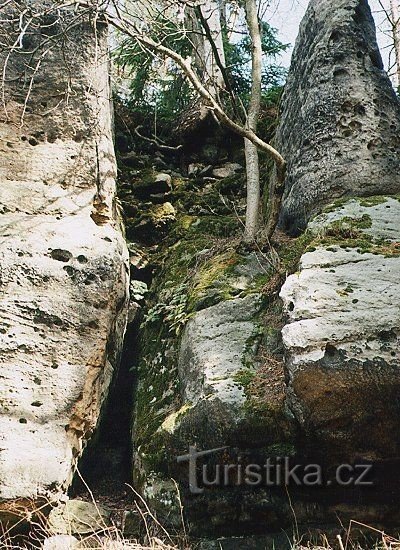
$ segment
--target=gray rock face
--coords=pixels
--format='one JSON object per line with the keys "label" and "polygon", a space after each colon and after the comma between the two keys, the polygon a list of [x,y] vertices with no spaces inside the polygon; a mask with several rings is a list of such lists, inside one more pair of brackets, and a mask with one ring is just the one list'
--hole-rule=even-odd
{"label": "gray rock face", "polygon": [[[115,206],[115,182],[116,168],[112,139],[107,56],[107,30],[100,25],[96,33],[89,22],[74,27],[66,41],[58,41],[58,33],[74,16],[73,11],[60,11],[56,18],[35,18],[21,50],[11,55],[6,66],[5,108],[0,112],[0,329],[0,519],[6,514],[11,501],[26,499],[55,498],[66,489],[73,475],[76,461],[96,427],[113,372],[117,368],[126,322],[128,294],[128,255]],[[13,3],[1,8],[2,24],[12,44],[19,29],[8,28],[4,20],[13,15],[19,21],[18,13],[7,11],[11,5],[17,10],[19,4]],[[32,2],[32,13],[46,13],[46,2]],[[7,52],[0,52],[2,63]],[[37,66],[44,49],[48,50]]]}
{"label": "gray rock face", "polygon": [[381,57],[376,42],[375,26],[366,0],[311,0],[298,36],[282,104],[282,116],[277,135],[277,147],[288,162],[286,185],[280,223],[283,228],[295,233],[304,228],[309,217],[334,198],[345,196],[361,196],[398,193],[400,188],[400,107],[392,86],[383,68]]}
{"label": "gray rock face", "polygon": [[83,501],[76,499],[71,499],[55,508],[50,513],[48,518],[47,527],[48,531],[54,535],[86,535],[107,529],[111,524],[109,511],[97,503]]}
{"label": "gray rock face", "polygon": [[398,433],[399,414],[397,397],[400,387],[399,359],[400,355],[400,292],[399,285],[400,263],[400,201],[392,198],[382,198],[381,202],[369,206],[354,200],[326,214],[320,215],[310,226],[311,231],[328,236],[328,242],[303,255],[299,272],[289,277],[280,292],[290,321],[281,331],[287,356],[286,364],[288,375],[288,402],[304,431],[310,436],[309,441],[330,460],[351,460],[358,456],[375,461],[399,454],[400,448]]}
{"label": "gray rock face", "polygon": [[183,388],[184,402],[195,405],[202,399],[207,399],[208,404],[213,399],[217,398],[223,402],[235,406],[242,405],[246,399],[243,388],[237,384],[234,379],[236,375],[242,371],[249,342],[257,335],[257,324],[253,321],[260,309],[260,295],[254,294],[246,297],[223,302],[199,312],[188,322],[182,339],[178,367]]}

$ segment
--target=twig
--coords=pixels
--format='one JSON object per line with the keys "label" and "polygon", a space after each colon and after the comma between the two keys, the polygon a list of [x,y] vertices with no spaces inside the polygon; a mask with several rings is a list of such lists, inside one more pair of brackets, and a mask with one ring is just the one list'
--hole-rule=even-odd
{"label": "twig", "polygon": [[342,539],[340,533],[339,535],[338,533],[337,538],[339,544],[340,550],[345,550]]}
{"label": "twig", "polygon": [[134,131],[137,136],[145,141],[152,143],[162,150],[173,151],[177,151],[183,148],[183,145],[181,144],[177,146],[169,146],[162,143],[161,143],[160,139],[153,135],[153,138],[149,138],[141,134],[138,130],[142,128],[141,124],[134,129]]}

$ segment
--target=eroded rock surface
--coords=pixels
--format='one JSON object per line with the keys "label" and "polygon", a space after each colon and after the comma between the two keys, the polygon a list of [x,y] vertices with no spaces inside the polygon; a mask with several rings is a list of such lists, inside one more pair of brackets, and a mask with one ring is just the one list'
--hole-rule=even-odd
{"label": "eroded rock surface", "polygon": [[180,377],[182,381],[182,389],[185,402],[194,405],[206,398],[210,400],[216,398],[233,406],[241,406],[246,400],[244,389],[235,382],[235,378],[243,369],[246,358],[246,353],[253,355],[256,351],[251,347],[252,340],[256,345],[258,329],[256,318],[261,306],[261,295],[253,294],[243,298],[237,298],[226,302],[222,302],[199,312],[189,321],[185,329],[181,344],[178,366]]}
{"label": "eroded rock surface", "polygon": [[352,200],[317,217],[308,227],[317,237],[314,248],[302,256],[299,271],[288,278],[280,292],[290,321],[282,330],[287,357],[286,365],[289,379],[288,394],[289,406],[309,438],[309,443],[330,461],[351,460],[359,456],[372,461],[397,456],[400,449],[398,426],[400,415],[397,398],[400,387],[400,296],[399,287],[400,265],[400,201],[394,197],[377,197],[373,199]]}
{"label": "eroded rock surface", "polygon": [[[32,7],[33,20],[21,49],[7,57],[7,51],[2,43],[1,64],[5,63],[5,103],[0,122],[0,307],[0,377],[0,518],[17,499],[52,498],[67,488],[73,474],[76,461],[95,428],[114,370],[117,366],[126,320],[128,287],[127,252],[115,206],[115,161],[112,140],[107,57],[107,29],[100,24],[96,32],[89,20],[78,24],[74,11],[65,10],[52,15],[48,2],[33,2]],[[18,3],[1,7],[2,25],[12,45],[18,32]],[[68,40],[60,41],[57,33],[68,27]],[[14,18],[8,27],[4,20]]]}
{"label": "eroded rock surface", "polygon": [[281,319],[279,303],[264,304],[263,289],[273,277],[270,258],[258,253],[240,254],[231,248],[210,248],[210,242],[218,243],[210,232],[215,228],[210,224],[198,225],[194,222],[186,231],[182,240],[170,249],[161,273],[154,284],[153,307],[147,312],[142,333],[142,355],[139,367],[139,380],[133,436],[135,484],[143,493],[147,501],[168,522],[179,526],[181,521],[176,486],[171,479],[177,480],[187,515],[196,530],[205,522],[212,522],[206,528],[209,533],[218,528],[225,529],[234,516],[241,525],[254,525],[265,514],[277,523],[277,509],[286,505],[279,497],[269,509],[265,504],[265,490],[246,487],[220,487],[195,499],[191,498],[186,462],[177,462],[177,456],[187,454],[189,447],[195,445],[200,451],[226,446],[225,453],[210,456],[210,468],[221,461],[236,463],[243,454],[249,461],[254,454],[261,463],[269,453],[283,452],[292,448],[293,434],[291,419],[284,409],[284,376],[279,334]]}
{"label": "eroded rock surface", "polygon": [[400,191],[400,113],[399,102],[385,72],[377,45],[374,22],[366,0],[339,0],[333,3],[329,0],[311,0],[299,32],[282,103],[282,115],[277,137],[277,147],[287,160],[288,165],[281,221],[281,227],[295,233],[304,228],[311,215],[320,210],[323,205],[340,196],[364,196],[387,193],[392,194]]}

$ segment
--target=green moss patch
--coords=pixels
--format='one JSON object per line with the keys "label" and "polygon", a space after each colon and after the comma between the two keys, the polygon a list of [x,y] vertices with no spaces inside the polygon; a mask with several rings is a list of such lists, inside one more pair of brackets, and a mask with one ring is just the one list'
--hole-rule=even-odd
{"label": "green moss patch", "polygon": [[378,205],[387,202],[387,197],[385,196],[373,196],[369,197],[361,198],[359,200],[360,205],[366,207],[370,207]]}
{"label": "green moss patch", "polygon": [[[308,250],[321,246],[325,247],[327,251],[336,252],[339,248],[346,249],[355,249],[361,254],[370,253],[387,257],[398,256],[400,248],[400,243],[380,238],[375,238],[364,230],[369,229],[373,226],[372,217],[368,214],[364,214],[359,217],[352,217],[346,216],[327,225],[320,234],[314,234],[309,243]],[[365,199],[360,199],[360,204],[367,207],[381,204],[387,201],[387,197],[378,196],[380,197],[369,197]],[[325,213],[334,210],[334,207],[330,210],[326,210]]]}
{"label": "green moss patch", "polygon": [[293,427],[290,420],[285,411],[285,402],[286,390],[283,360],[262,348],[257,358],[259,365],[255,370],[243,369],[236,377],[235,381],[245,389],[246,400],[243,406],[244,412],[244,425],[254,433],[254,439],[273,444],[283,444],[292,439],[293,433]]}
{"label": "green moss patch", "polygon": [[307,231],[303,233],[303,234],[296,238],[288,239],[278,242],[277,250],[281,263],[281,270],[285,273],[292,273],[296,271],[301,257],[307,251],[315,250],[314,242],[315,238],[311,232]]}

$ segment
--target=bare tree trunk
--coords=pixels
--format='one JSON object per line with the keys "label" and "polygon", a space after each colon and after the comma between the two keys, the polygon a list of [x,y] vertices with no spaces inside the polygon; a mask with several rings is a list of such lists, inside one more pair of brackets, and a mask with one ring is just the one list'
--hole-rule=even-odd
{"label": "bare tree trunk", "polygon": [[[190,34],[190,38],[194,48],[194,57],[196,66],[205,86],[213,97],[219,102],[220,91],[225,88],[224,77],[221,68],[225,69],[225,53],[223,44],[221,18],[221,8],[219,4],[219,0],[209,0],[194,8],[190,8],[186,10],[186,17]],[[203,104],[200,108],[200,120],[209,114],[209,109]]]}
{"label": "bare tree trunk", "polygon": [[224,79],[218,63],[216,59],[216,54],[219,58],[220,63],[225,68],[225,55],[222,38],[221,15],[221,11],[218,0],[209,0],[200,6],[201,14],[207,22],[211,35],[211,40],[204,38],[203,44],[205,71],[205,82],[211,94],[218,99],[220,89],[224,88]]}
{"label": "bare tree trunk", "polygon": [[246,138],[244,140],[246,166],[247,194],[245,230],[244,238],[245,242],[250,243],[254,241],[259,227],[260,209],[260,184],[259,161],[258,148]]}
{"label": "bare tree trunk", "polygon": [[393,40],[395,53],[396,65],[396,75],[397,87],[400,87],[400,19],[399,0],[390,0],[391,17]]}
{"label": "bare tree trunk", "polygon": [[[247,129],[256,133],[258,120],[260,111],[261,97],[262,52],[261,37],[256,0],[246,0],[245,4],[246,18],[252,45],[252,80],[251,95],[246,124]],[[254,241],[259,227],[260,207],[260,179],[258,150],[257,146],[245,137],[245,152],[247,184],[247,204],[244,241],[249,243]]]}

